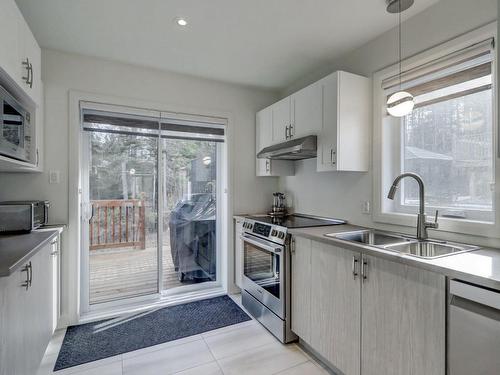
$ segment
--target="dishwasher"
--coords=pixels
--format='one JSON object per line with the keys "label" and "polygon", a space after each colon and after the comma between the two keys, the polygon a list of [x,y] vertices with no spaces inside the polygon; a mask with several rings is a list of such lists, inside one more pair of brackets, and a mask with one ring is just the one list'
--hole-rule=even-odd
{"label": "dishwasher", "polygon": [[448,359],[449,375],[500,375],[500,291],[481,287],[456,280],[451,280],[449,289],[450,293],[449,306]]}

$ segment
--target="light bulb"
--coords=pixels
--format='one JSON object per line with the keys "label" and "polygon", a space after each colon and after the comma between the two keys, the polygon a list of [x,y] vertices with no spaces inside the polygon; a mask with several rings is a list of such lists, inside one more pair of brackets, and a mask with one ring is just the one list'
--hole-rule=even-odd
{"label": "light bulb", "polygon": [[387,102],[387,110],[390,115],[396,117],[401,117],[405,116],[409,114],[413,111],[414,105],[415,105],[414,98],[410,93],[404,91],[400,91],[395,93],[390,96]]}
{"label": "light bulb", "polygon": [[187,26],[188,23],[187,20],[181,17],[179,17],[175,19],[175,23],[176,22],[178,26],[184,27]]}

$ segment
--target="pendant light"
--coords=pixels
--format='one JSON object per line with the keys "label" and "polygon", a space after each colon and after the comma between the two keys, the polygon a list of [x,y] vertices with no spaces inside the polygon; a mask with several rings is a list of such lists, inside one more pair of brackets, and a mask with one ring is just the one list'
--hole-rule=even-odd
{"label": "pendant light", "polygon": [[414,0],[387,0],[387,11],[390,13],[398,13],[399,15],[398,35],[399,43],[399,88],[400,90],[390,96],[387,101],[387,110],[390,115],[394,117],[402,117],[412,113],[414,106],[414,97],[408,92],[401,90],[402,84],[402,39],[401,41],[402,28],[401,13],[413,5]]}

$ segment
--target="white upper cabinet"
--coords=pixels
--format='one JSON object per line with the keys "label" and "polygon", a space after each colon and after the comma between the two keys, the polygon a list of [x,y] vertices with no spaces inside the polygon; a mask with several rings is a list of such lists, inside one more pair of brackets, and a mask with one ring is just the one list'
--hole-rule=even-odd
{"label": "white upper cabinet", "polygon": [[30,127],[31,138],[28,162],[0,155],[0,172],[39,172],[43,171],[43,98],[43,85],[41,79],[41,50],[38,44],[14,0],[0,0],[0,84],[24,107],[28,110],[31,116]]}
{"label": "white upper cabinet", "polygon": [[339,71],[321,80],[323,95],[323,122],[318,144],[317,171],[367,171],[369,164],[369,146],[371,113],[370,80],[364,77],[345,72]]}
{"label": "white upper cabinet", "polygon": [[322,87],[320,83],[315,83],[295,93],[291,96],[292,106],[292,116],[291,127],[289,131],[289,139],[309,135],[316,135],[320,133],[322,129],[322,112],[323,108],[322,95]]}
{"label": "white upper cabinet", "polygon": [[0,69],[3,70],[2,75],[2,81],[8,81],[9,85],[15,84],[19,90],[29,97],[37,106],[41,104],[41,50],[30,29],[23,17],[14,0],[0,0],[0,49],[2,52],[0,55]]}
{"label": "white upper cabinet", "polygon": [[257,113],[256,117],[257,129],[257,142],[256,153],[260,152],[264,148],[272,145],[273,128],[272,126],[273,114],[272,109],[273,108],[269,107]]}
{"label": "white upper cabinet", "polygon": [[322,88],[319,83],[315,83],[283,99],[271,106],[272,110],[272,143],[278,143],[307,135],[316,134],[322,130]]}
{"label": "white upper cabinet", "polygon": [[21,24],[19,21],[20,14],[16,4],[13,0],[0,0],[0,51],[2,51],[0,55],[0,68],[4,70],[7,74],[13,78],[18,76],[21,62],[19,61],[20,49],[20,43],[22,32]]}
{"label": "white upper cabinet", "polygon": [[[265,123],[265,129],[258,130],[257,153],[265,146],[280,143],[309,135],[316,135],[318,144],[317,153],[317,172],[338,171],[367,172],[369,165],[369,158],[371,111],[371,82],[368,78],[345,72],[338,71],[308,86],[268,107],[257,114],[257,123]],[[279,173],[270,174],[270,169],[274,161],[261,160],[257,168],[257,175],[283,175]]]}
{"label": "white upper cabinet", "polygon": [[21,70],[19,74],[21,86],[25,91],[38,106],[42,105],[40,98],[41,98],[41,50],[37,42],[28,26],[23,20],[24,25],[23,30],[22,47],[20,56],[21,62]]}
{"label": "white upper cabinet", "polygon": [[[257,113],[256,118],[256,153],[258,154],[261,150],[269,145],[272,141],[272,108],[269,107]],[[256,176],[270,176],[271,165],[271,161],[267,159],[262,159],[256,158]]]}
{"label": "white upper cabinet", "polygon": [[[256,152],[257,154],[264,148],[273,144],[273,108],[269,107],[257,113],[256,118]],[[294,167],[293,162],[276,160],[262,159],[256,158],[256,176],[289,176],[294,174]]]}
{"label": "white upper cabinet", "polygon": [[272,144],[283,142],[289,139],[289,135],[291,123],[291,117],[292,113],[291,104],[291,97],[287,97],[274,104],[270,107],[272,111]]}

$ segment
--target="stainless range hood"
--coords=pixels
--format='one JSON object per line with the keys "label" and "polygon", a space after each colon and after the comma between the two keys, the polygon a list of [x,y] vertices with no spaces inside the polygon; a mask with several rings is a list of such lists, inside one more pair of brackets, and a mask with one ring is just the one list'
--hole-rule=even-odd
{"label": "stainless range hood", "polygon": [[284,160],[300,160],[314,158],[317,156],[317,136],[312,135],[301,138],[295,139],[282,143],[270,146],[263,149],[257,154],[257,158],[265,159]]}

